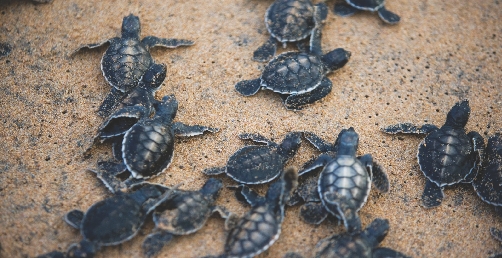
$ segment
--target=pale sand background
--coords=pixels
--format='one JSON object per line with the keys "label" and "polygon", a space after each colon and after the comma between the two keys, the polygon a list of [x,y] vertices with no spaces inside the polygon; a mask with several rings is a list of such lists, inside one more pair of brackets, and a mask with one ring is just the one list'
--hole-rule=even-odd
{"label": "pale sand background", "polygon": [[[168,185],[185,182],[183,189],[198,189],[207,178],[200,172],[205,168],[223,165],[231,154],[245,144],[236,135],[245,132],[258,132],[279,142],[287,132],[295,130],[312,131],[332,142],[341,129],[353,126],[360,135],[360,154],[370,153],[387,169],[391,182],[391,192],[384,195],[373,192],[360,213],[365,227],[376,217],[389,218],[392,229],[382,245],[399,250],[414,257],[484,257],[502,250],[500,244],[489,235],[489,227],[502,228],[502,223],[491,207],[480,200],[469,185],[447,188],[443,205],[427,211],[419,205],[425,178],[418,168],[415,156],[421,137],[395,137],[378,132],[380,127],[400,122],[443,124],[448,109],[460,99],[469,98],[473,112],[466,130],[476,130],[486,137],[500,131],[502,111],[501,89],[502,67],[502,0],[475,1],[431,0],[427,1],[391,0],[386,6],[403,17],[398,26],[385,26],[376,14],[361,13],[349,18],[337,17],[330,11],[324,32],[323,45],[325,52],[341,46],[353,52],[348,66],[329,76],[334,85],[333,93],[300,112],[286,111],[277,95],[263,91],[252,97],[242,97],[234,89],[234,84],[240,80],[258,77],[264,65],[251,60],[253,51],[269,38],[263,20],[265,11],[272,2],[264,0],[180,1],[109,1],[57,0],[48,4],[34,4],[29,1],[1,1],[0,6],[0,40],[13,46],[10,56],[0,58],[1,97],[0,102],[0,231],[0,257],[32,257],[55,249],[64,251],[71,243],[81,241],[80,233],[63,223],[62,216],[72,209],[86,209],[94,203],[110,195],[97,178],[85,169],[95,167],[98,160],[108,159],[112,154],[108,145],[97,148],[88,159],[83,157],[83,151],[91,143],[96,129],[103,120],[94,113],[110,88],[100,72],[100,59],[106,48],[82,52],[72,59],[67,55],[82,44],[96,42],[119,35],[123,17],[131,13],[140,16],[143,36],[175,37],[196,40],[195,46],[171,50],[157,49],[151,51],[155,61],[168,64],[168,77],[156,98],[175,93],[180,107],[176,121],[222,128],[217,134],[177,140],[176,155],[168,171],[151,181]],[[295,251],[309,257],[318,240],[345,229],[329,221],[314,227],[298,219],[298,207],[288,208],[280,239],[260,257],[281,257],[288,251]],[[202,230],[195,234],[178,238],[162,251],[161,257],[194,257],[222,252],[225,236],[223,221],[215,215]],[[118,246],[103,248],[97,257],[139,257],[141,242],[154,225],[149,220],[135,239]],[[218,202],[240,215],[249,209],[235,200],[231,191],[224,188]],[[291,164],[299,166],[319,153],[305,143]],[[235,183],[222,177],[227,186]],[[267,187],[257,187],[263,194]]]}

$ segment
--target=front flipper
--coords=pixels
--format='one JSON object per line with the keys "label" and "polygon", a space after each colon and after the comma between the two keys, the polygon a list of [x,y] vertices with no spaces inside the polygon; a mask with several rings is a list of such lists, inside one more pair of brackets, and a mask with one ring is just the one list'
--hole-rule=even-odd
{"label": "front flipper", "polygon": [[315,134],[311,132],[304,132],[303,134],[304,138],[308,140],[312,145],[320,151],[324,153],[332,151],[335,151],[335,147],[334,144],[329,143],[325,141],[321,138]]}
{"label": "front flipper", "polygon": [[239,138],[243,140],[251,140],[258,143],[264,143],[267,145],[271,146],[278,145],[260,134],[256,133],[243,133],[239,135]]}
{"label": "front flipper", "polygon": [[149,110],[143,106],[131,106],[118,110],[109,117],[103,123],[98,129],[98,133],[97,138],[103,141],[109,138],[125,134],[131,127],[137,123],[142,119],[148,116]]}
{"label": "front flipper", "polygon": [[69,212],[64,216],[64,220],[67,224],[76,229],[80,230],[82,221],[84,216],[84,212],[75,209]]}
{"label": "front flipper", "polygon": [[252,206],[265,198],[261,196],[257,193],[248,187],[244,185],[240,185],[232,188],[236,188],[235,195],[238,200],[242,202],[246,202]]}
{"label": "front flipper", "polygon": [[478,132],[472,131],[467,134],[468,136],[471,140],[473,147],[474,150],[476,154],[475,161],[475,163],[469,174],[467,176],[462,182],[465,183],[472,183],[472,182],[476,177],[480,168],[481,168],[482,163],[484,155],[485,145],[484,139]]}
{"label": "front flipper", "polygon": [[281,96],[287,109],[292,110],[301,110],[305,105],[314,103],[314,102],[319,100],[327,96],[331,92],[332,88],[332,82],[326,77],[324,77],[321,82],[321,84],[312,91],[300,94],[282,95]]}
{"label": "front flipper", "polygon": [[345,3],[336,3],[334,7],[334,13],[338,15],[343,17],[347,17],[352,15],[359,11],[359,10]]}
{"label": "front flipper", "polygon": [[300,209],[300,217],[306,222],[310,224],[314,224],[317,225],[323,222],[327,217],[329,213],[327,211],[324,207],[324,205],[320,202],[308,202],[303,205]]}
{"label": "front flipper", "polygon": [[400,16],[392,12],[387,10],[383,5],[378,11],[378,14],[381,19],[385,22],[389,24],[397,24],[400,20]]}
{"label": "front flipper", "polygon": [[338,214],[344,222],[344,225],[348,232],[357,232],[361,230],[361,221],[357,213],[357,209],[347,197],[343,195],[341,195],[336,192],[328,192],[324,194],[324,200],[328,203],[332,205],[336,206]]}
{"label": "front flipper", "polygon": [[108,117],[113,111],[127,95],[126,93],[120,91],[113,87],[109,93],[105,98],[99,108],[97,112],[99,116],[104,117]]}
{"label": "front flipper", "polygon": [[36,258],[66,258],[66,255],[62,252],[57,251],[53,251],[51,252],[36,256]]}
{"label": "front flipper", "polygon": [[67,251],[66,256],[69,257],[94,257],[94,254],[100,249],[99,245],[90,241],[84,239],[79,243],[75,243],[71,245],[70,246]]}
{"label": "front flipper", "polygon": [[277,47],[275,38],[271,36],[267,41],[266,43],[265,43],[256,50],[254,51],[253,56],[253,60],[255,61],[262,62],[266,62],[272,58],[275,55]]}
{"label": "front flipper", "polygon": [[443,189],[433,182],[427,179],[424,191],[422,195],[422,199],[424,207],[427,208],[432,208],[440,205],[444,196]]}
{"label": "front flipper", "polygon": [[409,256],[407,256],[401,253],[391,249],[383,247],[380,247],[373,249],[373,254],[372,258],[409,258]]}
{"label": "front flipper", "polygon": [[302,170],[299,173],[300,176],[304,174],[312,171],[318,168],[323,167],[330,161],[333,159],[332,157],[326,154],[321,154],[316,160],[309,164],[304,166]]}
{"label": "front flipper", "polygon": [[88,170],[90,171],[96,174],[96,175],[105,185],[112,193],[116,193],[125,190],[129,188],[133,185],[139,183],[145,180],[130,178],[124,181],[121,180],[117,177],[120,175],[127,172],[127,167],[121,162],[117,163],[105,161],[100,161],[102,162],[98,162],[98,170]]}
{"label": "front flipper", "polygon": [[393,134],[401,133],[412,134],[428,134],[439,129],[437,126],[430,124],[426,124],[420,127],[418,127],[410,123],[402,123],[394,125],[393,125],[382,128],[382,131],[386,133]]}
{"label": "front flipper", "polygon": [[250,80],[246,80],[238,82],[235,86],[236,91],[245,96],[251,96],[255,94],[260,90],[261,86],[261,80],[259,77],[258,79]]}
{"label": "front flipper", "polygon": [[164,246],[170,242],[173,238],[174,235],[171,234],[165,231],[159,231],[148,235],[145,239],[142,245],[143,255],[148,258],[157,256]]}
{"label": "front flipper", "polygon": [[153,36],[148,36],[144,38],[143,38],[141,42],[145,45],[147,49],[151,49],[151,48],[159,46],[167,48],[175,48],[181,46],[190,46],[194,44],[194,41],[182,39],[170,39],[160,38]]}
{"label": "front flipper", "polygon": [[379,164],[373,161],[371,154],[367,154],[357,158],[365,165],[365,166],[371,179],[373,184],[380,192],[385,193],[389,191],[390,186],[387,174]]}
{"label": "front flipper", "polygon": [[119,38],[111,38],[113,39],[108,39],[104,41],[97,43],[95,43],[83,45],[78,48],[71,53],[70,52],[70,57],[72,57],[78,52],[81,50],[86,48],[91,49],[97,48],[102,46],[105,45],[105,44],[115,40],[119,40]]}
{"label": "front flipper", "polygon": [[196,125],[192,126],[186,125],[180,122],[177,122],[173,124],[173,128],[174,132],[177,136],[189,137],[203,134],[205,132],[217,133],[219,130],[218,128],[213,128],[204,126]]}

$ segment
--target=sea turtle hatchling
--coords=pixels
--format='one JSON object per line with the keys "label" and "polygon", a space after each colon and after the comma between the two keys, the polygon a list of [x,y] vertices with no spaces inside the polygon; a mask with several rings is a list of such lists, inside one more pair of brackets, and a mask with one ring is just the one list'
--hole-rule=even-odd
{"label": "sea turtle hatchling", "polygon": [[245,133],[238,136],[242,139],[248,139],[258,143],[265,143],[265,146],[261,145],[246,146],[240,149],[230,157],[225,167],[219,167],[206,169],[202,172],[207,175],[216,175],[224,173],[236,181],[243,184],[262,184],[273,180],[282,172],[287,161],[291,159],[296,153],[301,143],[301,133],[297,132],[292,132],[287,134],[280,145],[258,134],[253,134]]}
{"label": "sea turtle hatchling", "polygon": [[282,42],[285,48],[287,42],[301,42],[308,37],[312,35],[314,28],[321,26],[321,24],[327,17],[328,9],[324,2],[315,5],[309,0],[275,0],[266,11],[265,20],[266,27],[270,34],[270,37],[267,42],[256,50],[253,55],[253,60],[261,62],[265,62],[269,60],[275,55],[276,49],[276,41]]}
{"label": "sea turtle hatchling", "polygon": [[489,138],[488,141],[485,153],[485,158],[481,168],[478,173],[477,177],[473,180],[472,184],[478,195],[483,201],[494,206],[500,210],[502,207],[502,135],[498,133]]}
{"label": "sea turtle hatchling", "polygon": [[318,28],[313,30],[313,35],[311,39],[310,52],[289,52],[283,53],[273,58],[266,66],[260,78],[252,80],[246,80],[239,82],[235,85],[236,90],[241,94],[245,96],[250,96],[255,94],[262,88],[267,89],[280,94],[284,104],[287,109],[296,110],[302,109],[305,105],[313,103],[327,96],[332,91],[332,83],[325,75],[344,66],[349,60],[351,53],[341,48],[336,49],[326,54],[322,55],[321,44],[321,30]]}
{"label": "sea turtle hatchling", "polygon": [[351,232],[360,230],[360,220],[357,213],[366,202],[371,188],[372,182],[380,192],[388,192],[389,188],[389,183],[387,175],[380,165],[373,161],[372,155],[368,154],[358,157],[356,156],[359,140],[359,136],[351,126],[349,129],[344,129],[340,132],[334,145],[324,142],[320,137],[316,136],[312,133],[306,133],[305,136],[314,146],[322,151],[327,151],[304,167],[299,173],[301,175],[319,168],[323,168],[319,176],[317,184],[318,196],[321,200],[322,204],[308,201],[307,206],[303,207],[301,213],[305,221],[317,224],[326,218],[321,205],[331,214],[342,220],[347,230]]}
{"label": "sea turtle hatchling", "polygon": [[400,17],[396,14],[392,12],[387,10],[384,5],[386,0],[343,0],[347,3],[339,3],[341,2],[336,3],[334,9],[334,13],[340,16],[350,16],[361,10],[369,11],[374,12],[378,12],[379,17],[385,22],[391,24],[395,24],[400,21]]}
{"label": "sea turtle hatchling", "polygon": [[161,102],[154,104],[155,114],[152,118],[146,118],[133,125],[124,135],[121,144],[121,148],[114,147],[114,157],[121,158],[122,164],[114,164],[106,162],[105,168],[101,167],[97,170],[92,170],[105,184],[113,193],[123,188],[123,184],[116,176],[123,173],[126,170],[130,172],[132,179],[146,179],[158,175],[167,169],[171,162],[174,155],[174,138],[177,136],[188,137],[200,135],[207,131],[213,133],[218,131],[218,129],[197,125],[192,126],[186,125],[180,122],[173,122],[178,109],[178,103],[174,95],[170,95],[163,98]]}
{"label": "sea turtle hatchling", "polygon": [[233,216],[234,225],[227,236],[226,242],[224,248],[224,254],[218,257],[253,257],[268,249],[279,237],[284,216],[284,207],[291,193],[297,185],[297,173],[296,168],[287,168],[279,180],[270,185],[265,197],[261,196],[247,187],[242,185],[238,188],[242,191],[235,193],[242,196],[238,199],[245,199],[253,207],[240,220]]}
{"label": "sea turtle hatchling", "polygon": [[164,202],[155,209],[153,215],[153,220],[155,224],[155,232],[147,236],[142,246],[145,257],[155,257],[167,243],[172,239],[174,235],[185,235],[194,233],[203,227],[208,219],[213,213],[218,212],[224,218],[229,218],[230,214],[224,207],[214,205],[218,196],[219,192],[223,185],[221,181],[210,177],[199,191],[189,191],[177,190],[176,195],[171,199]]}
{"label": "sea turtle hatchling", "polygon": [[382,129],[385,133],[395,134],[399,133],[418,134],[423,134],[427,135],[423,141],[419,144],[417,157],[420,168],[427,180],[422,197],[424,207],[428,208],[435,207],[440,205],[444,196],[443,189],[446,186],[458,183],[471,183],[476,176],[482,160],[482,154],[484,147],[484,138],[477,132],[470,132],[466,134],[465,127],[468,121],[470,113],[470,109],[468,100],[464,100],[455,104],[448,113],[445,124],[440,128],[431,124],[426,124],[420,127],[407,123],[403,123],[389,126]]}
{"label": "sea turtle hatchling", "polygon": [[321,240],[315,247],[315,258],[391,258],[405,258],[409,256],[388,248],[377,247],[383,240],[387,234],[389,229],[389,220],[376,218],[365,230],[352,233],[346,232],[342,234],[329,237]]}
{"label": "sea turtle hatchling", "polygon": [[67,257],[92,257],[103,246],[109,246],[116,245],[129,240],[136,235],[150,212],[161,203],[175,196],[176,192],[175,187],[170,189],[161,185],[143,183],[133,187],[129,193],[119,193],[111,197],[96,203],[89,208],[85,213],[79,210],[72,210],[64,217],[65,221],[71,226],[79,230],[83,237],[83,239],[80,243],[71,245],[67,252]]}
{"label": "sea turtle hatchling", "polygon": [[[495,238],[497,240],[502,243],[502,231],[496,228],[492,228],[494,227],[490,228],[490,232],[493,238]],[[489,258],[502,258],[502,253],[498,253],[490,256]]]}

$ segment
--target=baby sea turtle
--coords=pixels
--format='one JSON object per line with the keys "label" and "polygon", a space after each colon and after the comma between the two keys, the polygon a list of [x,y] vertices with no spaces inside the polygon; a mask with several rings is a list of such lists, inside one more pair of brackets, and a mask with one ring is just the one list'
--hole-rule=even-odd
{"label": "baby sea turtle", "polygon": [[269,60],[275,55],[276,49],[276,40],[283,43],[285,48],[287,42],[299,42],[310,36],[316,27],[321,25],[327,17],[328,9],[324,2],[315,5],[309,0],[276,0],[268,9],[265,16],[265,23],[270,35],[268,41],[254,52],[253,59],[260,62],[265,62]]}
{"label": "baby sea turtle", "polygon": [[449,112],[447,116],[445,124],[440,128],[431,124],[426,124],[420,127],[407,123],[393,125],[383,128],[383,132],[394,134],[398,133],[419,134],[427,134],[426,138],[419,144],[417,157],[420,169],[424,174],[427,179],[424,191],[422,197],[423,204],[427,208],[435,207],[440,205],[444,196],[443,189],[446,186],[458,183],[471,183],[477,174],[477,171],[481,163],[484,146],[484,141],[482,136],[477,132],[470,132],[466,135],[465,128],[468,121],[470,113],[470,109],[468,100],[464,100],[455,104]]}
{"label": "baby sea turtle", "polygon": [[[494,238],[500,242],[502,242],[502,231],[498,229],[492,227],[491,229],[490,227],[490,232],[493,238]],[[502,253],[498,253],[498,254],[491,255],[489,258],[502,258]]]}
{"label": "baby sea turtle", "polygon": [[[158,175],[168,168],[172,160],[174,153],[174,140],[175,136],[189,137],[202,134],[207,131],[215,133],[219,129],[196,125],[192,126],[186,125],[180,122],[173,122],[177,112],[178,107],[178,103],[174,95],[170,95],[163,98],[161,102],[155,103],[154,107],[156,111],[155,115],[151,118],[146,118],[136,123],[124,134],[120,148],[114,147],[114,157],[120,157],[125,167],[130,173],[132,178],[137,179],[146,179]],[[119,164],[109,171],[101,169],[94,171],[110,190],[114,192],[121,188],[121,183],[115,176],[124,172],[124,167]]]}
{"label": "baby sea turtle", "polygon": [[228,218],[230,214],[224,207],[214,205],[218,196],[219,192],[223,185],[220,179],[209,178],[200,191],[187,191],[177,190],[175,196],[171,199],[164,202],[156,208],[153,214],[153,219],[155,223],[155,232],[147,236],[143,244],[143,252],[146,257],[155,257],[167,243],[172,239],[173,235],[185,235],[194,233],[203,227],[208,219],[213,213],[218,212],[224,218]]}
{"label": "baby sea turtle", "polygon": [[281,144],[276,143],[259,134],[253,134],[245,133],[238,136],[242,139],[248,139],[258,143],[264,143],[267,145],[253,146],[246,146],[240,149],[230,157],[225,167],[217,167],[204,170],[203,173],[207,175],[215,175],[225,173],[237,182],[245,184],[262,184],[273,180],[282,172],[287,161],[295,155],[301,143],[301,133],[297,132],[292,132],[287,134]]}
{"label": "baby sea turtle", "polygon": [[369,11],[374,12],[378,12],[379,17],[385,22],[391,24],[395,24],[400,21],[400,17],[396,14],[392,12],[387,10],[384,5],[386,0],[345,0],[346,3],[336,3],[334,9],[334,13],[341,16],[350,16],[361,10]]}
{"label": "baby sea turtle", "polygon": [[377,247],[383,240],[387,234],[389,229],[389,222],[385,219],[379,219],[377,218],[363,231],[352,233],[347,232],[339,235],[335,235],[321,240],[315,247],[315,258],[386,258],[404,258],[408,256],[388,248]]}
{"label": "baby sea turtle", "polygon": [[287,109],[298,110],[302,109],[304,105],[310,104],[327,96],[332,91],[332,83],[325,75],[344,66],[349,60],[351,53],[341,48],[336,49],[324,55],[322,53],[320,41],[321,37],[321,30],[318,28],[313,31],[311,41],[310,52],[287,52],[277,56],[267,64],[260,78],[252,80],[246,80],[239,82],[235,85],[236,90],[241,94],[245,96],[250,96],[255,94],[262,88],[268,89],[273,91],[279,93]]}
{"label": "baby sea turtle", "polygon": [[265,197],[260,196],[255,192],[243,185],[239,187],[241,191],[239,195],[252,205],[251,210],[244,215],[240,220],[235,219],[235,225],[228,234],[224,249],[224,254],[220,257],[253,257],[268,249],[279,237],[284,216],[284,207],[291,193],[297,185],[297,171],[293,168],[287,168],[280,179],[272,184],[269,188]]}
{"label": "baby sea turtle", "polygon": [[148,36],[140,40],[140,22],[137,16],[131,14],[123,18],[122,29],[122,33],[121,37],[115,37],[104,41],[100,43],[90,44],[82,46],[73,52],[75,53],[84,48],[90,49],[99,47],[107,43],[111,43],[103,56],[101,62],[101,69],[107,82],[116,89],[121,92],[128,92],[138,85],[139,80],[147,70],[153,63],[153,60],[149,52],[150,48],[160,46],[168,48],[175,48],[179,46],[190,46],[194,44],[193,41],[181,39],[170,39],[160,38],[153,36]]}
{"label": "baby sea turtle", "polygon": [[[380,165],[374,162],[370,153],[360,157],[356,157],[359,140],[359,136],[351,126],[349,129],[344,129],[340,132],[334,146],[324,142],[321,138],[316,136],[312,133],[306,133],[305,135],[309,142],[322,151],[331,151],[320,155],[317,159],[305,167],[304,170],[299,172],[300,175],[313,170],[323,167],[318,180],[318,194],[325,209],[333,215],[343,220],[345,226],[350,232],[360,230],[360,220],[356,212],[366,203],[371,187],[372,182],[380,192],[387,192],[389,189],[389,183],[387,175]],[[310,212],[303,212],[315,218],[303,217],[307,221],[311,221],[322,222],[326,216],[314,212],[323,212],[323,209],[314,203],[310,203],[311,206],[303,207]]]}
{"label": "baby sea turtle", "polygon": [[135,236],[151,211],[161,203],[171,198],[175,195],[175,190],[161,185],[148,184],[144,183],[133,187],[133,191],[129,193],[119,193],[102,201],[98,202],[93,205],[84,213],[79,210],[70,211],[64,218],[67,223],[81,232],[83,239],[79,244],[74,244],[67,250],[67,257],[91,257],[99,250],[101,246],[107,246],[116,245],[129,240]]}
{"label": "baby sea turtle", "polygon": [[498,207],[502,207],[502,135],[497,133],[489,138],[485,153],[485,158],[481,168],[479,171],[477,176],[472,183],[479,197],[485,202]]}

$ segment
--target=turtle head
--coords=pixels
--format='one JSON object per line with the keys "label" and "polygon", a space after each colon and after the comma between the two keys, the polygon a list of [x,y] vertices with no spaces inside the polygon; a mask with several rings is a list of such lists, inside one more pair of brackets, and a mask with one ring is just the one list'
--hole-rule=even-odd
{"label": "turtle head", "polygon": [[150,67],[144,74],[142,77],[141,81],[145,88],[154,92],[158,90],[164,81],[166,77],[166,73],[167,69],[165,64],[154,64],[150,66]]}
{"label": "turtle head", "polygon": [[338,154],[345,154],[354,155],[357,150],[359,141],[359,137],[357,133],[355,131],[353,127],[348,128],[350,129],[343,129],[339,134],[335,144],[337,149]]}
{"label": "turtle head", "polygon": [[125,38],[132,38],[139,39],[141,29],[140,26],[140,22],[138,17],[132,14],[128,15],[129,16],[124,17],[122,27],[122,37]]}
{"label": "turtle head", "polygon": [[342,48],[338,48],[336,49],[331,51],[321,57],[321,60],[328,70],[328,72],[333,71],[339,69],[345,65],[349,60],[351,55],[351,52],[347,51]]}
{"label": "turtle head", "polygon": [[178,103],[174,95],[169,95],[163,97],[161,102],[156,103],[154,106],[156,110],[156,116],[159,116],[172,120],[175,118],[177,111],[178,107]]}
{"label": "turtle head", "polygon": [[372,246],[377,246],[384,239],[387,234],[389,230],[389,222],[387,219],[383,219],[377,218],[363,231],[363,237],[365,237],[369,242]]}
{"label": "turtle head", "polygon": [[469,102],[467,99],[464,100],[456,103],[449,112],[446,119],[445,125],[463,128],[467,124],[469,117],[470,113],[470,109]]}
{"label": "turtle head", "polygon": [[213,178],[209,178],[211,179],[208,179],[200,191],[203,195],[211,196],[213,200],[217,200],[216,199],[220,190],[223,186],[223,184],[221,180]]}
{"label": "turtle head", "polygon": [[299,132],[289,132],[285,137],[278,148],[278,153],[282,156],[288,159],[292,158],[296,153],[300,146],[301,142],[301,133]]}

